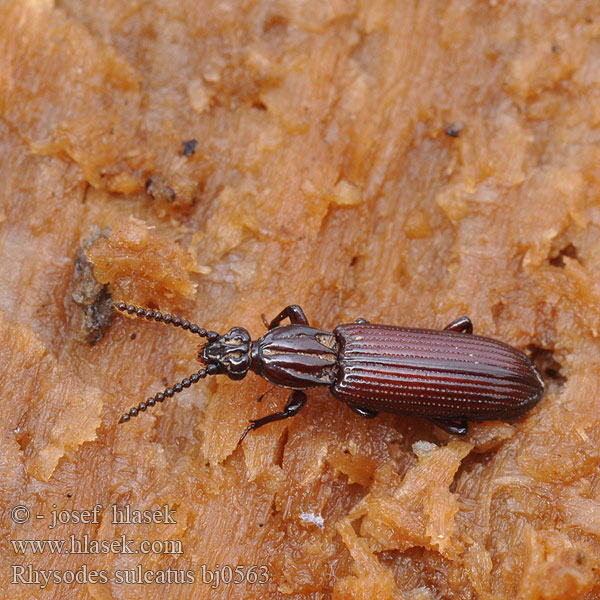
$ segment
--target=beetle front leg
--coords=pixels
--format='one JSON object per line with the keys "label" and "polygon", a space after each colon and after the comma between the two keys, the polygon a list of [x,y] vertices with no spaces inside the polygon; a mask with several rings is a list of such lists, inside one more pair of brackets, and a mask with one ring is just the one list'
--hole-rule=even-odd
{"label": "beetle front leg", "polygon": [[241,443],[246,436],[251,430],[255,430],[269,423],[285,419],[296,415],[305,403],[307,399],[306,394],[302,391],[298,390],[294,390],[290,395],[283,411],[270,414],[262,418],[250,421],[250,424],[243,433],[239,440],[238,444]]}
{"label": "beetle front leg", "polygon": [[269,324],[264,315],[262,315],[263,321],[268,330],[278,326],[284,318],[289,318],[290,323],[308,326],[309,324],[307,319],[301,307],[297,305],[290,305],[284,308]]}
{"label": "beetle front leg", "polygon": [[471,321],[467,316],[463,316],[453,321],[448,325],[444,329],[444,330],[457,332],[462,333],[473,334],[473,325]]}

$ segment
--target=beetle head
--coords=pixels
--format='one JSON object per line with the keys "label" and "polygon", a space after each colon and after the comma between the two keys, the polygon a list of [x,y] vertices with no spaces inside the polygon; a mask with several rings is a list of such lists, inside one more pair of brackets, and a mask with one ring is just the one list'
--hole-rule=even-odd
{"label": "beetle head", "polygon": [[251,361],[250,356],[251,342],[251,338],[247,330],[241,327],[233,327],[226,334],[218,336],[217,338],[206,343],[200,350],[198,358],[208,367],[210,365],[216,365],[219,370],[215,373],[228,375],[232,379],[236,380],[244,378],[250,367]]}

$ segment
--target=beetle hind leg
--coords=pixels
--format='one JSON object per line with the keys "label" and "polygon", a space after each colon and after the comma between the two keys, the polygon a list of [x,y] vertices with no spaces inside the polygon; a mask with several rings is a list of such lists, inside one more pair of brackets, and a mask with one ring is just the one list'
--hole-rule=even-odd
{"label": "beetle hind leg", "polygon": [[465,421],[458,421],[439,419],[430,418],[429,420],[435,425],[448,433],[456,435],[464,436],[468,434],[468,423]]}
{"label": "beetle hind leg", "polygon": [[462,333],[473,334],[473,325],[471,321],[468,316],[463,316],[453,321],[444,328],[444,330]]}
{"label": "beetle hind leg", "polygon": [[378,412],[371,409],[369,409],[354,405],[348,405],[352,410],[361,416],[365,418],[374,418],[378,416]]}
{"label": "beetle hind leg", "polygon": [[239,440],[238,444],[241,443],[246,436],[250,431],[255,430],[269,423],[285,419],[296,415],[306,402],[307,398],[305,392],[298,390],[294,390],[290,395],[283,411],[274,413],[258,419],[250,421],[250,425],[244,431]]}

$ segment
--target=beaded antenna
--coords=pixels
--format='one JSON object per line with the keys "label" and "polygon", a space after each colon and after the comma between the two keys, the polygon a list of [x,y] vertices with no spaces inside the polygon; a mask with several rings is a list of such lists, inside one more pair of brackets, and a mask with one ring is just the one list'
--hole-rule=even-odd
{"label": "beaded antenna", "polygon": [[[216,331],[209,331],[185,319],[144,308],[121,302],[117,302],[113,306],[118,310],[145,320],[158,322],[181,328],[206,339],[208,343],[217,342],[221,336]],[[167,388],[135,406],[121,416],[119,423],[123,423],[143,412],[149,407],[153,407],[158,403],[162,403],[165,399],[169,398],[203,379],[208,375],[212,375],[224,372],[217,364],[211,363],[181,381]],[[202,359],[202,353],[199,353],[199,359]]]}

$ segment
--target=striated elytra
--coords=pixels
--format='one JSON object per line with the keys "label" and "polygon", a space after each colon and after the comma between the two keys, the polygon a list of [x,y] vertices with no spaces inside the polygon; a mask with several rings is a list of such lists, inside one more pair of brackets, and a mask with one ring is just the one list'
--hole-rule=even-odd
{"label": "striated elytra", "polygon": [[[251,421],[240,439],[240,443],[248,432],[268,423],[295,416],[307,400],[304,390],[320,386],[328,386],[331,394],[363,417],[372,418],[381,412],[424,417],[450,433],[465,435],[468,431],[467,421],[481,421],[516,417],[530,410],[544,394],[544,383],[537,369],[528,357],[514,347],[493,339],[472,334],[473,327],[469,317],[461,317],[441,331],[372,324],[363,319],[340,325],[332,333],[311,327],[302,309],[296,305],[289,305],[269,323],[262,317],[269,331],[253,342],[246,328],[234,327],[223,336],[177,317],[119,302],[115,304],[117,309],[142,318],[181,327],[208,340],[199,348],[198,359],[204,366],[199,371],[132,408],[120,418],[122,423],[209,375],[224,374],[238,381],[251,370],[273,384],[293,390],[283,410]],[[288,317],[290,324],[280,325]]]}

